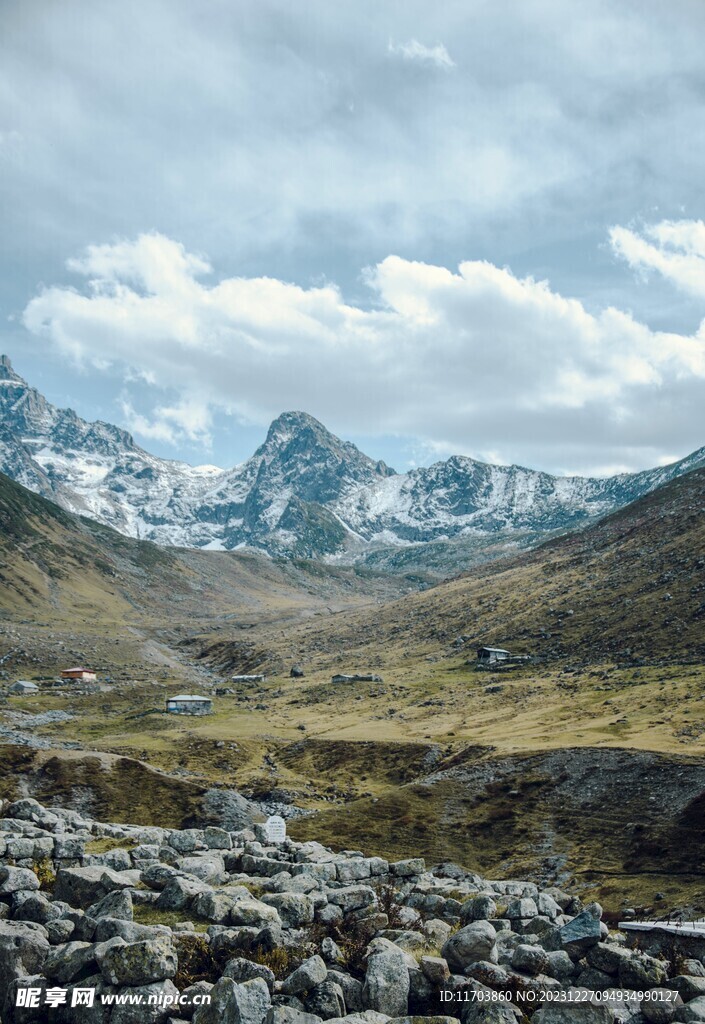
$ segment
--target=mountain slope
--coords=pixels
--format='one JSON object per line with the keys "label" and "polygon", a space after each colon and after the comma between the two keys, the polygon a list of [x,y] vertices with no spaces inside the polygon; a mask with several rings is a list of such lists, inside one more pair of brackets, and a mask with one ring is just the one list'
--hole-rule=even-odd
{"label": "mountain slope", "polygon": [[[302,412],[286,412],[271,424],[266,440],[246,463],[229,470],[159,459],[140,448],[126,431],[102,422],[86,423],[71,410],[57,410],[15,373],[7,357],[0,357],[0,469],[17,481],[74,512],[91,517],[127,535],[169,545],[231,549],[245,545],[289,557],[317,557],[334,555],[354,561],[370,559],[394,571],[400,563],[406,571],[416,558],[412,550],[398,558],[388,551],[433,541],[441,545],[430,561],[460,568],[485,556],[483,552],[513,544],[523,546],[550,532],[569,529],[619,507],[705,461],[705,448],[670,466],[606,479],[562,478],[516,466],[492,466],[461,456],[401,475],[334,436],[312,417]],[[429,564],[421,550],[415,562]],[[450,537],[459,543],[443,547]]]}
{"label": "mountain slope", "polygon": [[104,525],[70,513],[0,474],[0,619],[43,619],[57,626],[68,622],[104,624],[158,622],[190,622],[235,614],[250,621],[262,616],[284,617],[332,610],[396,595],[406,584],[371,572],[290,561],[275,561],[255,552],[207,552],[160,547],[150,542],[133,540]]}
{"label": "mountain slope", "polygon": [[[476,644],[498,645],[542,659],[590,662],[644,658],[676,662],[705,658],[705,468],[681,476],[597,523],[547,543],[528,553],[481,566],[457,579],[395,601],[370,614],[349,612],[322,626],[312,625],[287,632],[284,644],[320,668],[336,665],[344,651],[349,665],[373,663],[379,668],[419,663],[422,658],[463,654],[451,645],[461,635],[472,659]],[[228,661],[228,644],[221,641],[210,650],[214,665]],[[261,635],[260,645],[277,653],[277,638]]]}

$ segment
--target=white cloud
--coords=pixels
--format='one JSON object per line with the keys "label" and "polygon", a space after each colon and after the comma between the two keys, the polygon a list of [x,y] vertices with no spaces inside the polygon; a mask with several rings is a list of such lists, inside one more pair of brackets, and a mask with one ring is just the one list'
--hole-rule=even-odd
{"label": "white cloud", "polygon": [[154,234],[93,248],[70,266],[88,278],[86,290],[50,286],[30,301],[23,314],[26,328],[75,361],[143,378],[155,403],[150,416],[139,416],[127,399],[124,414],[135,431],[148,438],[207,440],[212,411],[226,411],[249,423],[264,424],[285,409],[298,408],[311,413],[342,434],[399,434],[446,451],[492,452],[497,461],[521,460],[528,444],[532,462],[552,466],[627,465],[641,447],[653,461],[694,435],[705,438],[705,329],[692,336],[653,330],[613,307],[592,315],[579,301],[558,295],[547,282],[515,277],[510,270],[482,261],[461,262],[457,272],[391,255],[365,273],[374,301],[369,308],[348,304],[334,284],[308,288],[265,277],[202,281],[210,266],[163,235]]}
{"label": "white cloud", "polygon": [[388,52],[395,56],[400,56],[405,60],[435,65],[437,67],[449,70],[456,66],[444,45],[440,43],[432,47],[427,46],[414,39],[404,42],[395,43],[391,38],[388,45]]}
{"label": "white cloud", "polygon": [[207,403],[187,398],[173,406],[157,405],[150,418],[138,412],[128,396],[124,396],[120,402],[124,423],[128,430],[146,439],[156,440],[172,445],[188,442],[201,447],[210,447],[212,443],[211,429],[212,419]]}
{"label": "white cloud", "polygon": [[614,252],[634,268],[646,271],[655,270],[683,290],[697,297],[705,297],[705,222],[689,220],[671,221],[666,220],[652,225],[647,225],[639,232],[619,226],[613,227],[610,232],[610,240]]}

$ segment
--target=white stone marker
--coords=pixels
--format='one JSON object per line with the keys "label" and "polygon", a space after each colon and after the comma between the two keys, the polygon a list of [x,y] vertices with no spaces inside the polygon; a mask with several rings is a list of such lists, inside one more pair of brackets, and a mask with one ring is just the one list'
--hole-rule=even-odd
{"label": "white stone marker", "polygon": [[265,827],[268,841],[274,843],[280,843],[286,840],[286,821],[279,815],[269,816],[265,824]]}

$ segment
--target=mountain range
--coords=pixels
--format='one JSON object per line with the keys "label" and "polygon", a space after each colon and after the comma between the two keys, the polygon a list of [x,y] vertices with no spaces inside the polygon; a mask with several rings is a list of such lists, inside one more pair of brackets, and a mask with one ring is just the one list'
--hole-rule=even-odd
{"label": "mountain range", "polygon": [[411,545],[466,544],[476,552],[495,548],[500,540],[519,546],[580,525],[619,508],[705,462],[705,447],[673,464],[647,471],[604,478],[560,477],[517,466],[498,466],[459,456],[401,474],[330,433],[320,422],[304,412],[285,412],[271,424],[264,442],[247,461],[229,470],[157,458],[137,445],[128,432],[106,422],[86,422],[71,409],[57,409],[15,372],[7,355],[0,359],[0,471],[67,510],[88,517],[129,536],[163,545],[222,550],[251,547],[276,556],[405,562],[404,553]]}

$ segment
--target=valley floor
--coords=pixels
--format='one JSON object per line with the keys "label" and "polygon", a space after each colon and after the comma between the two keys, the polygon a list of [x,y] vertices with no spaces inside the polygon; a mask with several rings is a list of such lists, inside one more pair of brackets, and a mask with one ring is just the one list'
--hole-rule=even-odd
{"label": "valley floor", "polygon": [[[375,853],[422,854],[434,860],[453,859],[487,874],[537,877],[598,895],[615,912],[625,904],[661,909],[705,907],[705,880],[700,852],[705,840],[705,762],[704,667],[699,664],[529,664],[511,672],[477,671],[472,663],[472,649],[389,645],[362,661],[358,650],[309,651],[303,679],[288,677],[297,654],[288,625],[271,621],[197,634],[173,623],[151,628],[58,630],[29,623],[1,627],[0,668],[8,678],[35,678],[43,688],[38,696],[7,697],[0,707],[4,796],[31,795],[70,803],[78,794],[105,815],[174,826],[198,817],[199,801],[211,787],[236,788],[267,806],[292,814],[291,833],[344,848],[363,846]],[[60,666],[85,660],[101,669],[101,687],[95,692],[49,687]],[[165,714],[165,698],[178,692],[209,692],[215,713],[203,718],[178,718]],[[255,671],[263,659],[269,669],[265,684],[238,684],[228,681],[234,671]],[[379,673],[384,682],[331,683],[335,671]]]}

